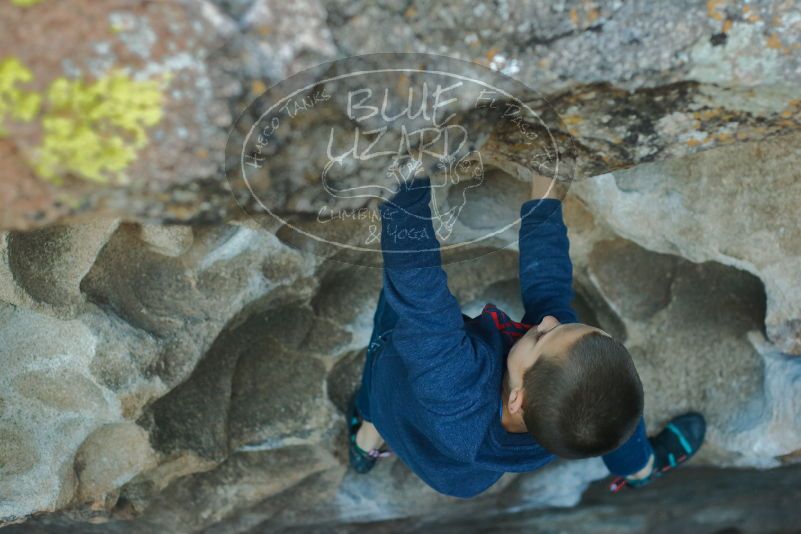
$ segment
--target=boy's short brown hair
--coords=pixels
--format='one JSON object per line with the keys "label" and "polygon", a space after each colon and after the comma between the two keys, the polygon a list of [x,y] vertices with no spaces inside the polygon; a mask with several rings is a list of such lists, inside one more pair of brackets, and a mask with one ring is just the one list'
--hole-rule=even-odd
{"label": "boy's short brown hair", "polygon": [[630,354],[621,342],[599,332],[592,332],[583,336],[573,344],[566,354],[556,355],[543,354],[523,375],[524,398],[523,417],[527,429],[542,446],[559,457],[576,459],[603,455],[616,449],[632,435],[643,412],[643,394],[642,385]]}

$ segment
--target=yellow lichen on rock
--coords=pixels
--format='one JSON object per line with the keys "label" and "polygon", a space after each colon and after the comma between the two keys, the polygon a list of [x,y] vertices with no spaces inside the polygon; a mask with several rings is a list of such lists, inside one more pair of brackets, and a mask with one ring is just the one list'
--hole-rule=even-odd
{"label": "yellow lichen on rock", "polygon": [[27,122],[33,119],[38,112],[41,99],[39,95],[33,92],[28,92],[18,88],[18,84],[23,84],[31,81],[33,77],[31,71],[24,66],[18,59],[13,57],[0,61],[0,136],[7,135],[3,127],[3,122],[9,118]]}
{"label": "yellow lichen on rock", "polygon": [[169,79],[136,81],[126,74],[116,71],[91,83],[63,78],[55,79],[44,95],[31,91],[26,91],[19,86],[33,80],[33,73],[17,58],[11,57],[0,61],[0,136],[8,136],[3,124],[10,120],[31,122],[38,116],[45,100],[44,113],[42,120],[42,144],[34,150],[32,166],[43,179],[58,183],[67,174],[90,181],[119,183],[127,181],[123,171],[131,164],[139,150],[148,144],[147,128],[160,122],[163,114],[162,84]]}
{"label": "yellow lichen on rock", "polygon": [[65,173],[95,182],[124,182],[128,180],[123,172],[134,160],[138,151],[149,143],[145,129],[156,124],[162,119],[163,94],[159,82],[154,80],[136,81],[121,72],[115,72],[88,85],[80,80],[56,79],[47,92],[47,111],[43,119],[44,138],[35,165],[38,175],[57,183]]}
{"label": "yellow lichen on rock", "polygon": [[23,7],[28,7],[39,3],[43,0],[11,0],[12,4]]}

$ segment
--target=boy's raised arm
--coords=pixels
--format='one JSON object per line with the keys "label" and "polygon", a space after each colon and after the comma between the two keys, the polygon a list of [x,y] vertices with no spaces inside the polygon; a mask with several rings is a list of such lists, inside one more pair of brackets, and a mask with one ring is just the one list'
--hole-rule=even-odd
{"label": "boy's raised arm", "polygon": [[562,322],[576,322],[576,316],[571,306],[573,297],[572,280],[572,265],[569,255],[569,242],[566,229],[562,217],[562,206],[559,197],[558,185],[550,178],[539,176],[532,182],[532,199],[524,203],[521,208],[521,224],[519,236],[519,268],[522,297],[525,310],[523,323],[538,324],[546,315],[552,315]]}
{"label": "boy's raised arm", "polygon": [[[570,304],[573,298],[572,281],[572,265],[569,255],[569,243],[566,226],[563,221],[558,185],[552,179],[539,176],[532,183],[532,200],[524,203],[521,209],[520,252],[520,277],[524,304],[526,312],[523,322],[537,325],[545,315],[553,315],[561,322],[575,322],[577,318]],[[604,462],[612,474],[624,476],[639,470],[649,459],[642,455],[649,450],[641,445],[647,438],[642,417],[634,434],[618,449],[602,457]]]}
{"label": "boy's raised arm", "polygon": [[382,248],[384,260],[384,290],[387,303],[400,317],[392,334],[392,341],[405,364],[418,397],[429,409],[443,413],[457,413],[476,398],[470,392],[486,374],[483,368],[487,359],[479,358],[473,345],[466,333],[459,304],[448,288],[446,274],[441,266],[440,246],[434,231],[429,204],[431,196],[429,178],[419,178],[402,187],[394,198],[381,204],[379,208],[382,220]]}

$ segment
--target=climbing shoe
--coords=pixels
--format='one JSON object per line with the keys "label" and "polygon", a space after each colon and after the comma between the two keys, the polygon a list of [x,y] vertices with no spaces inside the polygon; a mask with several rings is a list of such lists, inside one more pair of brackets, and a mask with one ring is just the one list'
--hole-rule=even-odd
{"label": "climbing shoe", "polygon": [[375,465],[378,459],[391,456],[390,452],[377,449],[366,451],[359,447],[356,441],[356,437],[363,420],[360,415],[356,406],[356,395],[354,395],[349,404],[347,416],[348,426],[349,448],[349,461],[351,466],[357,473],[364,474],[370,471]]}
{"label": "climbing shoe", "polygon": [[658,435],[649,439],[653,449],[654,459],[654,464],[650,475],[642,479],[631,479],[624,477],[616,477],[610,485],[610,490],[614,493],[627,486],[635,488],[644,486],[649,484],[669,471],[678,467],[690,459],[700,448],[704,440],[706,429],[706,424],[702,414],[691,412],[672,419]]}

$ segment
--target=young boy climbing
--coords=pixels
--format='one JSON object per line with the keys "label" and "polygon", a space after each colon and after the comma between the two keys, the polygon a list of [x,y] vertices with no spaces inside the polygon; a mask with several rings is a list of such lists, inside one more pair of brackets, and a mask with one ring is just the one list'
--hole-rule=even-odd
{"label": "young boy climbing", "polygon": [[366,473],[390,450],[431,487],[444,494],[468,499],[487,489],[505,473],[538,470],[556,457],[575,459],[600,456],[615,478],[611,489],[642,486],[687,461],[702,445],[706,427],[702,416],[693,412],[676,417],[656,437],[648,438],[643,424],[643,389],[631,356],[623,345],[601,329],[579,323],[572,307],[572,265],[568,255],[569,243],[560,203],[548,178],[538,178],[532,186],[532,199],[522,204],[519,240],[519,273],[525,314],[520,324],[489,303],[475,319],[463,315],[454,296],[450,293],[431,219],[429,179],[421,178],[403,183],[394,198],[380,204],[384,264],[383,287],[379,297],[361,387],[350,405],[349,424],[351,465],[358,473]]}

